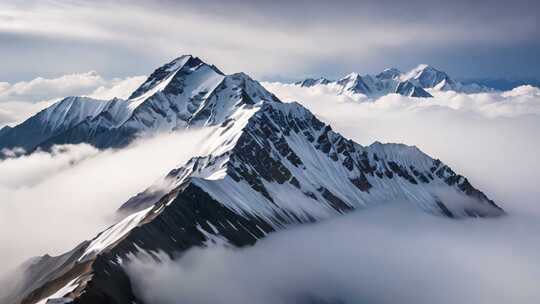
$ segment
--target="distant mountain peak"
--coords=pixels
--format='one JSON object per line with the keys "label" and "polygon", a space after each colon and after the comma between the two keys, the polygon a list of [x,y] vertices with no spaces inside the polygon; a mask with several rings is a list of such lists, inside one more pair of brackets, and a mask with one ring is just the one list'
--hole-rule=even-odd
{"label": "distant mountain peak", "polygon": [[355,80],[362,77],[359,73],[355,72],[352,72],[348,74],[341,78],[340,80]]}
{"label": "distant mountain peak", "polygon": [[426,64],[420,64],[415,68],[408,72],[402,75],[401,79],[405,81],[413,81],[421,87],[426,88],[451,89],[449,88],[455,83],[446,73]]}
{"label": "distant mountain peak", "polygon": [[407,72],[403,74],[408,75],[408,74],[412,75],[417,75],[424,72],[440,73],[444,73],[446,75],[444,72],[428,64],[420,64],[418,65]]}
{"label": "distant mountain peak", "polygon": [[334,82],[330,81],[325,82],[315,81],[312,78],[294,83],[303,87],[309,87],[317,85],[333,84],[342,87],[340,94],[348,93],[365,95],[369,97],[380,97],[387,94],[394,93],[411,97],[433,97],[427,90],[433,90],[438,91],[451,90],[459,92],[472,93],[491,91],[490,89],[484,86],[473,84],[463,84],[452,79],[447,73],[427,64],[420,64],[407,72],[403,72],[396,68],[387,68],[374,76],[370,75],[361,75],[355,71]]}
{"label": "distant mountain peak", "polygon": [[395,68],[386,68],[380,73],[376,75],[376,78],[381,79],[395,79],[399,77],[402,73],[399,69]]}
{"label": "distant mountain peak", "polygon": [[395,93],[411,97],[432,97],[428,92],[412,83],[400,80],[401,72],[394,68],[388,68],[375,76],[369,75],[365,75],[363,76],[355,72],[349,74],[335,82],[335,84],[341,87],[341,94],[362,94],[371,97],[379,97],[391,93]]}
{"label": "distant mountain peak", "polygon": [[317,85],[325,85],[330,83],[331,81],[328,79],[324,77],[320,77],[318,78],[307,78],[301,81],[298,81],[294,83],[302,87],[311,87]]}

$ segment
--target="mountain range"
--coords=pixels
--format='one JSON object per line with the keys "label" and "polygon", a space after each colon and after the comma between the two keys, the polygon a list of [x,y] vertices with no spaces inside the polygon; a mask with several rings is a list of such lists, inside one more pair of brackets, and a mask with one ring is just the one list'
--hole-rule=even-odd
{"label": "mountain range", "polygon": [[139,134],[149,135],[165,131],[219,124],[235,110],[238,105],[256,103],[251,99],[278,100],[275,96],[267,91],[258,83],[242,73],[225,75],[214,66],[206,64],[196,57],[186,55],[178,58],[154,71],[144,83],[126,100],[116,98],[106,101],[82,97],[68,97],[43,110],[15,127],[6,126],[0,130],[0,150],[19,147],[31,152],[38,148],[45,149],[57,144],[89,143],[99,148],[121,147],[127,145]]}
{"label": "mountain range", "polygon": [[[229,75],[193,56],[182,56],[155,70],[141,86],[126,100],[116,99],[102,101],[81,97],[67,97],[17,126],[0,130],[0,148],[22,147],[28,151],[69,143],[88,143],[100,148],[122,148],[138,137],[191,128],[208,128],[211,132],[200,152],[187,162],[165,172],[163,178],[118,206],[122,219],[90,240],[84,241],[70,251],[55,257],[46,255],[32,259],[23,265],[25,278],[5,301],[11,303],[143,303],[133,289],[125,269],[128,259],[141,252],[155,256],[158,251],[173,257],[191,248],[221,245],[238,247],[251,245],[272,232],[286,229],[292,225],[315,222],[390,201],[401,201],[433,215],[451,218],[501,216],[505,211],[463,177],[440,160],[432,158],[412,145],[378,143],[363,146],[338,134],[299,103],[284,103],[243,72]],[[408,82],[416,87],[428,78],[420,77]],[[395,79],[391,71],[379,79]]]}
{"label": "mountain range", "polygon": [[303,87],[311,87],[319,85],[325,85],[337,88],[340,94],[361,94],[370,97],[380,97],[392,93],[413,97],[428,98],[433,96],[427,91],[434,90],[449,90],[469,93],[490,91],[491,90],[487,87],[473,83],[465,84],[454,80],[446,73],[428,65],[422,64],[407,72],[403,72],[395,68],[389,68],[376,75],[366,75],[362,76],[357,73],[352,73],[338,80],[333,81],[323,77],[315,79],[310,77],[294,84]]}

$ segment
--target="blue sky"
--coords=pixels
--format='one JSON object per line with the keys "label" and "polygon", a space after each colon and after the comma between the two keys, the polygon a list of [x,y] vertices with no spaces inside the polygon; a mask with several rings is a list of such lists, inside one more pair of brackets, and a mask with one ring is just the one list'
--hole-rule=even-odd
{"label": "blue sky", "polygon": [[13,82],[38,77],[51,77],[94,70],[107,77],[121,77],[148,74],[157,67],[175,57],[187,53],[199,56],[229,73],[243,71],[261,80],[292,80],[308,76],[336,77],[355,71],[362,73],[374,73],[391,66],[405,70],[422,63],[427,63],[446,71],[455,77],[540,78],[540,62],[537,58],[540,53],[539,1],[517,0],[510,2],[495,0],[467,1],[418,0],[402,1],[321,1],[249,1],[233,0],[227,1],[207,0],[159,1],[91,1],[63,0],[21,1],[5,0],[0,5],[0,56],[2,64],[0,70],[0,81]]}

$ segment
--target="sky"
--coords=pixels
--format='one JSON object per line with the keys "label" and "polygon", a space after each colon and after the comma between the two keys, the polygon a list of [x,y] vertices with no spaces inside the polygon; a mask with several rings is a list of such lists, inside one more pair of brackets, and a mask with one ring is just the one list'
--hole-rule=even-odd
{"label": "sky", "polygon": [[157,67],[182,54],[194,54],[220,67],[227,73],[243,71],[260,80],[293,80],[308,76],[338,77],[351,72],[374,73],[391,66],[406,70],[422,63],[432,64],[457,78],[483,77],[540,78],[540,62],[536,59],[540,51],[540,2],[532,0],[517,0],[510,3],[501,0],[457,1],[432,0],[390,1],[323,1],[244,1],[192,0],[170,1],[90,1],[68,0],[21,1],[5,0],[0,3],[0,56],[1,60],[0,81],[12,83],[37,77],[53,78],[68,74],[96,71],[107,78],[147,75]]}

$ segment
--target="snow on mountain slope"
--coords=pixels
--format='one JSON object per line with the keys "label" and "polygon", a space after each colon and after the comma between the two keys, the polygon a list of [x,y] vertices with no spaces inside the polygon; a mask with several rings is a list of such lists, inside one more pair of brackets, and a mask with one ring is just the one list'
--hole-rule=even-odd
{"label": "snow on mountain slope", "polygon": [[487,87],[473,83],[471,84],[464,84],[454,80],[446,73],[426,64],[420,64],[415,68],[399,76],[402,81],[407,81],[419,87],[430,90],[441,91],[453,91],[467,93],[476,93],[493,91]]}
{"label": "snow on mountain slope", "polygon": [[428,65],[422,64],[407,72],[402,72],[395,68],[388,68],[375,76],[369,75],[362,76],[357,73],[352,73],[336,81],[331,81],[324,78],[315,79],[309,78],[295,83],[295,85],[306,87],[311,87],[321,85],[339,86],[340,90],[340,94],[362,94],[367,96],[376,98],[387,94],[394,93],[411,97],[433,97],[428,91],[433,90],[437,91],[444,90],[449,90],[468,93],[474,93],[490,91],[489,88],[475,84],[463,84],[452,79],[449,75]]}
{"label": "snow on mountain slope", "polygon": [[[241,73],[226,75],[214,66],[206,64],[198,58],[190,55],[184,55],[155,70],[142,85],[133,92],[127,101],[116,99],[101,101],[83,97],[68,97],[12,128],[7,127],[0,130],[0,149],[21,147],[28,151],[32,151],[38,147],[47,149],[56,144],[89,143],[99,148],[120,147],[124,146],[138,136],[190,127],[197,127],[220,124],[243,103],[255,103],[261,100],[275,100],[275,97],[246,75]],[[337,81],[330,81],[324,78],[308,79],[296,84],[305,87],[324,85],[336,86],[341,94],[361,94],[375,98],[391,93],[395,93],[411,97],[432,97],[426,90],[448,90],[475,91],[484,89],[473,85],[466,86],[452,80],[447,74],[426,65],[422,65],[404,74],[396,69],[386,69],[375,76],[352,73]]]}
{"label": "snow on mountain slope", "polygon": [[[209,140],[212,144],[203,157],[194,159],[184,167],[171,171],[162,183],[171,189],[177,186],[187,178],[194,178],[194,183],[237,212],[253,212],[254,217],[269,218],[286,206],[287,211],[299,218],[307,216],[315,219],[328,216],[336,211],[333,204],[338,204],[344,209],[360,208],[376,203],[398,199],[410,201],[428,212],[453,216],[467,216],[499,214],[500,210],[486,197],[470,186],[465,178],[456,174],[441,162],[431,158],[416,148],[397,144],[384,144],[376,143],[365,148],[332,131],[330,127],[317,120],[308,110],[297,104],[263,103],[239,111],[238,116],[214,131]],[[457,194],[474,197],[480,203],[467,206],[452,206],[453,201],[443,202],[438,193],[439,188],[450,188]],[[145,202],[138,200],[126,203],[123,208],[139,209],[155,203],[151,199]]]}
{"label": "snow on mountain slope", "polygon": [[[242,73],[226,75],[214,66],[206,64],[198,58],[190,55],[184,55],[155,70],[142,85],[133,92],[128,100],[113,99],[108,101],[100,101],[84,97],[69,97],[44,110],[15,127],[6,127],[0,130],[0,149],[21,147],[28,151],[38,148],[49,148],[53,145],[86,142],[100,148],[119,147],[126,145],[139,135],[149,134],[192,126],[196,127],[219,124],[238,107],[244,103],[253,103],[263,100],[276,100],[273,95],[260,87],[258,83]],[[324,85],[337,86],[341,94],[361,94],[375,98],[391,93],[395,93],[412,97],[432,97],[426,90],[451,90],[471,92],[488,90],[483,87],[475,85],[464,85],[453,80],[445,73],[426,65],[421,65],[411,71],[403,73],[396,69],[386,69],[375,76],[352,73],[337,81],[330,81],[324,78],[304,80],[295,84],[305,87]]]}
{"label": "snow on mountain slope", "polygon": [[7,148],[21,147],[29,151],[48,138],[58,135],[76,126],[86,120],[91,120],[100,116],[104,113],[107,113],[107,122],[112,125],[124,118],[127,114],[125,101],[116,98],[109,101],[98,100],[86,97],[68,97],[57,102],[28,119],[19,125],[8,129],[4,128],[0,135],[0,149]]}
{"label": "snow on mountain slope", "polygon": [[406,80],[402,81],[399,78],[399,72],[395,69],[387,69],[375,76],[369,75],[362,76],[357,73],[352,73],[336,81],[330,81],[324,78],[316,79],[307,79],[303,81],[297,82],[294,84],[304,87],[310,87],[322,85],[338,86],[340,94],[361,94],[370,97],[379,97],[387,94],[394,93],[412,97],[432,97],[431,95],[418,86]]}
{"label": "snow on mountain slope", "polygon": [[[126,101],[115,99],[105,102],[92,102],[89,98],[75,97],[69,99],[77,100],[77,106],[72,106],[64,101],[56,104],[17,126],[0,132],[0,148],[14,148],[20,146],[28,150],[39,148],[47,148],[56,144],[78,143],[85,142],[100,148],[119,147],[126,145],[137,136],[181,128],[219,124],[238,107],[245,103],[254,103],[263,100],[275,100],[275,97],[246,75],[242,73],[226,75],[213,66],[205,63],[196,57],[186,55],[178,58],[154,71],[147,80],[131,94],[130,99]],[[28,140],[20,134],[29,134],[33,136]],[[53,126],[52,131],[42,132],[39,130],[49,130],[49,125]]]}
{"label": "snow on mountain slope", "polygon": [[[197,109],[200,104],[224,79],[225,75],[215,68],[204,63],[200,59],[187,55],[178,58],[153,72],[145,83],[142,84],[130,97],[130,103],[129,107],[135,111],[134,115],[137,115],[138,107],[147,108],[157,111],[162,110],[172,110],[163,108],[157,109],[152,109],[153,106],[160,105],[160,100],[153,100],[160,98],[167,99],[172,107],[180,107],[180,113],[186,121],[190,115]],[[144,103],[149,100],[151,103]]]}
{"label": "snow on mountain slope", "polygon": [[[126,203],[121,210],[138,210],[154,204],[159,198],[151,195],[156,188],[172,190],[191,177],[197,185],[232,209],[242,213],[248,212],[257,217],[268,219],[286,206],[287,214],[293,214],[295,218],[322,218],[332,215],[336,210],[332,209],[333,204],[341,204],[344,209],[360,208],[376,203],[398,199],[406,200],[431,213],[437,213],[449,216],[481,216],[499,214],[500,210],[480,192],[473,188],[464,177],[458,175],[439,161],[431,158],[416,148],[397,144],[385,144],[376,143],[368,147],[362,147],[343,138],[319,122],[299,135],[278,124],[292,119],[292,127],[311,125],[316,119],[307,110],[297,105],[270,103],[239,111],[238,117],[215,131],[209,139],[212,147],[203,154],[208,156],[193,159],[185,166],[171,171],[164,180]],[[468,206],[461,205],[460,195],[481,201]],[[451,199],[439,190],[449,188],[457,199]],[[277,116],[268,123],[267,116],[273,114]],[[314,138],[325,145],[313,145]],[[280,132],[273,138],[271,131]],[[264,161],[269,170],[259,163]],[[270,144],[267,140],[276,140]]]}
{"label": "snow on mountain slope", "polygon": [[423,89],[418,86],[415,86],[412,82],[408,81],[404,81],[399,83],[395,90],[395,92],[401,95],[411,97],[432,97],[432,95]]}
{"label": "snow on mountain slope", "polygon": [[376,78],[381,79],[395,79],[399,78],[402,73],[401,71],[395,68],[386,68],[380,73],[376,75]]}
{"label": "snow on mountain slope", "polygon": [[242,73],[226,75],[214,66],[206,64],[198,58],[190,55],[184,55],[159,68],[151,74],[147,81],[140,86],[130,97],[127,104],[132,113],[118,128],[148,132],[156,130],[172,130],[189,126],[201,126],[219,124],[238,107],[245,103],[250,104],[264,100],[272,100],[277,99],[248,76]]}
{"label": "snow on mountain slope", "polygon": [[406,73],[402,74],[400,78],[405,81],[411,81],[423,88],[434,88],[442,90],[447,89],[451,89],[454,85],[454,81],[444,72],[438,70],[428,65],[424,64],[420,64],[420,65]]}
{"label": "snow on mountain slope", "polygon": [[307,78],[301,81],[295,82],[295,86],[296,85],[304,87],[309,87],[317,85],[325,85],[330,83],[331,81],[323,77],[321,77],[316,79],[312,78]]}

